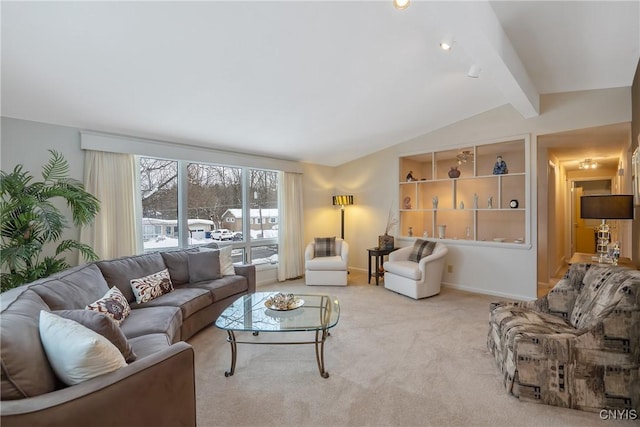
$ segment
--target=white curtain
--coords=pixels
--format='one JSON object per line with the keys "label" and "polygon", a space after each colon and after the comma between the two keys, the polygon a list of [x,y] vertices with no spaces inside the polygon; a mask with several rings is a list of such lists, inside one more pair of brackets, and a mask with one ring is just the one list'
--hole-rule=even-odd
{"label": "white curtain", "polygon": [[140,232],[136,214],[137,210],[136,188],[137,172],[135,156],[130,154],[123,154],[90,150],[85,150],[85,166],[84,181],[85,189],[100,200],[100,210],[93,224],[81,230],[80,241],[93,247],[100,259],[109,259],[141,253],[142,251],[139,235]]}
{"label": "white curtain", "polygon": [[299,277],[304,274],[304,252],[305,246],[303,232],[303,201],[302,174],[286,172],[279,172],[279,234],[278,281],[282,281],[293,278]]}

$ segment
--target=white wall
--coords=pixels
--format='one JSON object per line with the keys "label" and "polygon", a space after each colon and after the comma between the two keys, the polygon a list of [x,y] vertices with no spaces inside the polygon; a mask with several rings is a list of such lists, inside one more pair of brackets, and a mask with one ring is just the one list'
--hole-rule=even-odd
{"label": "white wall", "polygon": [[[35,122],[3,118],[0,124],[0,160],[1,170],[11,173],[16,165],[22,164],[25,171],[30,171],[36,181],[42,181],[42,166],[46,164],[50,157],[49,149],[53,149],[61,153],[68,162],[70,169],[70,177],[82,182],[84,170],[84,154],[80,148],[80,135],[77,129]],[[73,226],[70,212],[63,200],[57,200],[53,202],[69,219],[69,225]],[[79,239],[79,229],[72,227],[64,231],[62,239]],[[68,262],[73,265],[78,263],[78,252],[70,252],[66,257]],[[45,247],[44,256],[54,255],[55,247]]]}
{"label": "white wall", "polygon": [[[398,157],[409,153],[426,152],[449,147],[461,147],[524,134],[531,134],[530,163],[531,194],[529,204],[531,223],[531,245],[523,245],[517,248],[481,246],[461,242],[450,248],[447,264],[453,266],[453,273],[445,273],[444,282],[452,286],[477,292],[517,298],[535,298],[537,291],[536,271],[537,261],[537,247],[536,238],[538,231],[536,145],[537,135],[631,121],[631,99],[630,88],[613,89],[546,95],[541,98],[541,116],[525,120],[509,105],[503,106],[340,166],[332,173],[327,173],[319,184],[330,188],[333,181],[340,191],[355,195],[355,205],[347,208],[345,238],[350,244],[350,267],[365,270],[367,266],[367,248],[376,246],[378,235],[384,232],[388,211],[391,206],[397,218],[399,165]],[[313,238],[317,231],[339,233],[339,212],[331,214],[330,191],[326,190],[326,202],[313,204],[313,214],[305,215],[305,236],[307,240]],[[320,188],[306,188],[305,194],[321,194]],[[410,240],[396,238],[396,245],[412,244]],[[308,180],[305,175],[305,186],[316,185],[316,180]],[[334,226],[328,226],[326,221],[332,221]],[[305,198],[305,212],[309,201]]]}
{"label": "white wall", "polygon": [[[531,134],[531,196],[528,205],[531,215],[531,244],[518,247],[491,247],[461,243],[452,247],[447,262],[453,269],[453,273],[445,273],[444,281],[452,286],[473,291],[515,298],[536,298],[537,232],[537,199],[536,137],[543,134],[631,121],[631,91],[629,87],[613,89],[546,95],[541,98],[541,116],[525,120],[511,107],[506,105],[334,168],[304,163],[304,230],[305,242],[319,235],[340,235],[340,209],[331,205],[331,196],[337,194],[354,194],[355,204],[345,209],[345,238],[350,244],[350,268],[366,270],[368,261],[366,249],[377,245],[377,236],[384,232],[390,206],[397,218],[398,196],[398,157],[410,153],[431,151],[447,147],[460,147],[525,134]],[[69,160],[74,178],[82,179],[83,157],[79,141],[79,131],[75,129],[5,118],[2,122],[1,162],[2,170],[8,170],[18,163],[23,163],[28,170],[38,171],[48,158],[47,148],[56,148]],[[412,244],[409,239],[396,239],[398,245]]]}

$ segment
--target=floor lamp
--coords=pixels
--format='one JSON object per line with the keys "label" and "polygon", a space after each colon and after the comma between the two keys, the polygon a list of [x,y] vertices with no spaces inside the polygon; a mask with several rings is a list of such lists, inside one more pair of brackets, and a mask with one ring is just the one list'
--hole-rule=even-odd
{"label": "floor lamp", "polygon": [[344,207],[347,205],[353,205],[353,195],[338,195],[333,197],[333,205],[335,206],[339,205],[341,208],[341,238],[344,239]]}
{"label": "floor lamp", "polygon": [[601,219],[602,221],[597,232],[597,246],[596,251],[598,256],[593,258],[599,262],[607,262],[616,264],[619,256],[619,247],[616,254],[611,258],[608,254],[608,247],[611,235],[609,226],[606,222],[607,219],[634,219],[633,195],[593,195],[591,196],[581,196],[580,202],[581,218],[586,219]]}

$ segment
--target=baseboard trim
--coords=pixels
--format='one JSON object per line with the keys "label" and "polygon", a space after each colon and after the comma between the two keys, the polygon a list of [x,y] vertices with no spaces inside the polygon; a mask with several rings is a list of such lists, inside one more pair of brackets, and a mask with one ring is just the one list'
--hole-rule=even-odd
{"label": "baseboard trim", "polygon": [[516,300],[523,300],[528,301],[537,299],[526,296],[517,294],[506,293],[483,289],[467,286],[443,282],[442,285],[445,287],[465,291],[473,293],[493,296],[505,298]]}

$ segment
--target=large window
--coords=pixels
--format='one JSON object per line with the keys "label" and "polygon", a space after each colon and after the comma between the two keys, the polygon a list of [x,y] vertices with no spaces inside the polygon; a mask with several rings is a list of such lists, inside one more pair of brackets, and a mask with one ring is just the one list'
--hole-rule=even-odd
{"label": "large window", "polygon": [[234,262],[248,262],[273,265],[277,263],[278,241],[278,172],[274,171],[187,162],[140,157],[140,180],[142,203],[143,244],[145,251],[204,245],[215,243],[219,246],[232,245]]}

